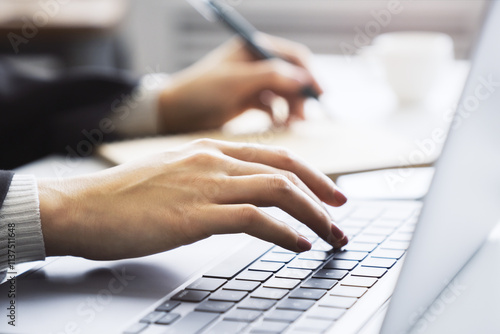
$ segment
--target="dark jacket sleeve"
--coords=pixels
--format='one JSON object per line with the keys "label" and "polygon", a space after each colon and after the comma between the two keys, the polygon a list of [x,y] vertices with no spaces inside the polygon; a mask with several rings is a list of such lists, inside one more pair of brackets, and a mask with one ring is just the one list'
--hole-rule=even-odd
{"label": "dark jacket sleeve", "polygon": [[101,121],[110,116],[111,110],[121,100],[127,98],[137,84],[137,80],[118,70],[78,70],[51,77],[36,76],[16,68],[7,59],[0,57],[0,169],[11,169],[51,153],[69,154],[69,152],[78,152],[78,145],[85,142],[80,151],[88,156],[89,150],[87,143],[101,141],[101,135],[105,138],[114,138],[114,133],[100,131],[100,135],[95,135],[94,140],[88,140],[88,133],[96,133],[100,128]]}
{"label": "dark jacket sleeve", "polygon": [[7,171],[0,171],[0,209],[2,208],[3,204],[10,186],[14,173]]}

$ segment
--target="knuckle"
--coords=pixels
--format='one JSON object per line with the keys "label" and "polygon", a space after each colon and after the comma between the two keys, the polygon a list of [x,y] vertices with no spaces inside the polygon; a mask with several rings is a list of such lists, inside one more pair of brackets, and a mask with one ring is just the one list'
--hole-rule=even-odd
{"label": "knuckle", "polygon": [[299,186],[302,182],[298,176],[295,173],[291,172],[285,172],[285,175],[294,185]]}
{"label": "knuckle", "polygon": [[259,210],[256,206],[249,204],[243,204],[239,210],[238,215],[239,213],[239,219],[237,220],[241,225],[241,227],[245,230],[257,221],[260,214],[258,210]]}
{"label": "knuckle", "polygon": [[190,164],[191,163],[196,164],[209,165],[216,161],[218,158],[217,156],[210,152],[204,151],[200,152],[195,153],[188,158]]}
{"label": "knuckle", "polygon": [[211,146],[215,146],[216,143],[215,140],[214,140],[207,138],[202,138],[194,141],[193,142],[194,145],[199,146],[206,147]]}
{"label": "knuckle", "polygon": [[282,194],[285,193],[290,193],[292,190],[292,185],[290,181],[286,176],[279,174],[275,175],[270,176],[269,186],[271,190],[271,191]]}
{"label": "knuckle", "polygon": [[292,152],[287,149],[280,147],[278,147],[274,149],[276,155],[279,156],[279,157],[284,164],[289,165],[293,164],[295,162],[295,158]]}

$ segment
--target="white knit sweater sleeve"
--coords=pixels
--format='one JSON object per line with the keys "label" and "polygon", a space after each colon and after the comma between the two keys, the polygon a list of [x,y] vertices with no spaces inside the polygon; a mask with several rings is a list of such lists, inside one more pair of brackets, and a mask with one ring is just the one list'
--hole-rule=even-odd
{"label": "white knit sweater sleeve", "polygon": [[154,135],[158,133],[157,127],[158,123],[159,101],[162,90],[170,84],[170,79],[168,75],[163,73],[156,73],[146,75],[142,78],[139,84],[128,98],[123,100],[118,112],[112,117],[118,133],[125,136],[143,136]]}
{"label": "white knit sweater sleeve", "polygon": [[0,211],[0,271],[14,268],[10,267],[20,263],[45,259],[45,250],[41,226],[39,207],[38,187],[35,177],[31,175],[21,175],[15,174],[12,181],[8,192]]}

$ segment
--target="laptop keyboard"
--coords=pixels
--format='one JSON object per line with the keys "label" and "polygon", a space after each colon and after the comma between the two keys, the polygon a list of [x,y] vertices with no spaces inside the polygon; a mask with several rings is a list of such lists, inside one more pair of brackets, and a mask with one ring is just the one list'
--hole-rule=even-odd
{"label": "laptop keyboard", "polygon": [[349,238],[350,242],[340,250],[335,250],[307,227],[281,211],[278,218],[289,223],[312,242],[312,250],[298,254],[274,245],[257,258],[251,258],[243,252],[235,254],[160,304],[157,308],[125,330],[125,334],[148,333],[261,333],[321,333],[327,330],[351,308],[401,260],[410,242],[421,206],[421,202],[409,201],[393,202],[377,201],[357,203],[353,201],[340,208],[328,208],[335,220]]}

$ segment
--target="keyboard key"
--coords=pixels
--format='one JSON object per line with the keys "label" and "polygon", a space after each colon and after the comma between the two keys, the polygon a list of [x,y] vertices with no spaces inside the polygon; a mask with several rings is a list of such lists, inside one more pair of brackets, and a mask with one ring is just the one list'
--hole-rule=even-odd
{"label": "keyboard key", "polygon": [[298,285],[299,285],[301,281],[299,280],[294,279],[276,278],[272,278],[263,284],[264,287],[271,288],[290,289],[288,290],[293,289]]}
{"label": "keyboard key", "polygon": [[353,219],[362,219],[373,220],[379,217],[385,210],[385,208],[379,207],[371,207],[361,206],[363,207],[358,207],[352,212],[351,213],[348,218]]}
{"label": "keyboard key", "polygon": [[176,301],[170,300],[165,302],[156,308],[156,311],[170,312],[172,310],[182,303],[178,302],[180,301]]}
{"label": "keyboard key", "polygon": [[211,295],[209,299],[212,300],[220,301],[233,302],[238,302],[242,300],[248,293],[244,291],[225,290],[221,290],[217,292],[216,292]]}
{"label": "keyboard key", "polygon": [[367,288],[371,287],[376,283],[377,279],[373,278],[365,277],[352,276],[345,278],[341,283],[341,285],[348,286],[366,287]]}
{"label": "keyboard key", "polygon": [[409,218],[414,214],[415,210],[415,208],[402,208],[392,209],[392,208],[387,210],[382,214],[381,219],[388,220],[392,220],[403,221]]}
{"label": "keyboard key", "polygon": [[227,320],[243,322],[252,322],[262,315],[262,312],[258,311],[239,309],[235,309],[227,314],[224,319]]}
{"label": "keyboard key", "polygon": [[343,231],[345,235],[350,236],[352,236],[351,237],[359,234],[362,230],[362,228],[352,227],[342,227],[342,231]]}
{"label": "keyboard key", "polygon": [[180,318],[180,314],[174,313],[167,313],[165,316],[156,321],[156,324],[166,325],[170,325],[171,324],[175,321]]}
{"label": "keyboard key", "polygon": [[362,266],[369,267],[389,268],[391,268],[396,262],[396,260],[394,259],[373,258],[372,258],[369,258],[360,263]]}
{"label": "keyboard key", "polygon": [[235,304],[236,303],[231,302],[227,302],[208,300],[209,301],[205,301],[198,305],[195,309],[197,311],[211,312],[218,313],[223,313],[227,311],[232,308]]}
{"label": "keyboard key", "polygon": [[314,318],[330,320],[336,320],[340,318],[346,311],[346,309],[339,308],[325,307],[318,306],[310,310],[307,314],[307,318]]}
{"label": "keyboard key", "polygon": [[383,268],[367,267],[359,267],[357,268],[351,272],[351,275],[356,276],[380,278],[387,272],[387,269]]}
{"label": "keyboard key", "polygon": [[362,234],[358,236],[352,241],[359,243],[374,243],[379,244],[383,242],[386,238],[386,236],[384,235],[363,234]]}
{"label": "keyboard key", "polygon": [[213,292],[223,285],[223,284],[227,282],[225,279],[210,278],[206,277],[202,277],[194,282],[187,286],[186,289],[191,290],[200,290]]}
{"label": "keyboard key", "polygon": [[205,291],[189,290],[182,290],[176,294],[170,299],[174,300],[190,302],[200,302],[210,295],[210,293]]}
{"label": "keyboard key", "polygon": [[385,227],[393,229],[398,227],[404,222],[400,220],[384,219],[379,219],[377,220],[370,225],[373,227],[380,227],[384,228]]}
{"label": "keyboard key", "polygon": [[197,333],[208,326],[211,323],[219,317],[219,314],[214,313],[202,312],[193,311],[182,318],[177,322],[175,323],[170,327],[169,327],[165,334],[193,334]]}
{"label": "keyboard key", "polygon": [[318,289],[317,289],[298,288],[300,289],[295,290],[290,294],[290,298],[297,298],[304,299],[319,300],[326,292],[326,291]]}
{"label": "keyboard key", "polygon": [[164,312],[154,311],[148,314],[141,319],[140,322],[147,323],[153,323],[155,322],[164,316],[165,314]]}
{"label": "keyboard key", "polygon": [[267,315],[265,316],[265,320],[277,321],[288,322],[290,323],[294,321],[298,318],[304,313],[300,311],[286,310],[276,309],[271,312]]}
{"label": "keyboard key", "polygon": [[251,296],[255,298],[272,299],[277,300],[281,299],[290,291],[283,289],[281,289],[267,288],[262,287],[253,292]]}
{"label": "keyboard key", "polygon": [[340,207],[333,207],[328,205],[324,205],[326,209],[334,219],[334,221],[339,222],[346,218],[349,214],[355,210],[355,206],[352,205],[353,202],[348,201],[347,203]]}
{"label": "keyboard key", "polygon": [[296,255],[298,254],[287,249],[277,246],[275,246],[272,250],[273,253],[280,253]]}
{"label": "keyboard key", "polygon": [[339,282],[336,280],[328,279],[310,278],[301,285],[301,287],[305,288],[316,289],[329,290]]}
{"label": "keyboard key", "polygon": [[261,258],[261,261],[275,262],[279,262],[286,263],[290,262],[295,256],[294,254],[276,253],[271,253],[268,253]]}
{"label": "keyboard key", "polygon": [[370,221],[372,220],[366,219],[351,219],[349,218],[341,222],[341,227],[352,227],[363,228],[370,224]]}
{"label": "keyboard key", "polygon": [[310,260],[318,260],[322,261],[327,259],[329,255],[328,253],[324,251],[319,251],[311,250],[300,254],[298,256],[299,259]]}
{"label": "keyboard key", "polygon": [[258,325],[251,330],[250,333],[263,333],[268,334],[281,333],[287,328],[289,324],[285,322],[268,321],[264,321]]}
{"label": "keyboard key", "polygon": [[333,259],[328,262],[327,262],[323,268],[326,269],[334,269],[347,270],[351,270],[359,264],[355,261]]}
{"label": "keyboard key", "polygon": [[347,297],[336,296],[328,295],[330,296],[326,296],[318,302],[318,306],[329,307],[347,309],[351,307],[355,304],[358,299],[357,298]]}
{"label": "keyboard key", "polygon": [[272,273],[268,272],[252,271],[248,271],[248,270],[243,272],[237,276],[236,277],[237,280],[242,280],[257,281],[261,282],[265,281],[270,277],[272,276]]}
{"label": "keyboard key", "polygon": [[379,244],[373,243],[365,243],[355,242],[351,242],[342,248],[345,250],[350,251],[369,252],[373,251],[378,245]]}
{"label": "keyboard key", "polygon": [[407,249],[409,246],[409,242],[397,241],[395,241],[389,240],[380,245],[380,248],[383,249],[388,249],[403,250],[407,250]]}
{"label": "keyboard key", "polygon": [[277,302],[274,300],[268,299],[252,298],[248,298],[240,302],[237,306],[238,308],[245,309],[256,310],[265,311],[271,308]]}
{"label": "keyboard key", "polygon": [[311,250],[316,251],[324,251],[328,252],[332,250],[333,248],[332,246],[323,240],[319,239],[317,241],[312,244],[312,246]]}
{"label": "keyboard key", "polygon": [[314,300],[298,299],[288,298],[278,303],[277,308],[278,309],[284,309],[301,311],[305,311],[311,307],[315,302]]}
{"label": "keyboard key", "polygon": [[312,332],[321,333],[328,329],[333,323],[333,320],[316,319],[305,317],[307,318],[300,319],[295,325],[295,329],[299,330],[303,330],[310,333]]}
{"label": "keyboard key", "polygon": [[284,264],[283,263],[275,262],[270,262],[258,261],[250,266],[248,269],[254,271],[259,271],[276,272],[284,266]]}
{"label": "keyboard key", "polygon": [[230,334],[239,333],[243,331],[248,325],[249,324],[244,322],[226,321],[221,321],[211,328],[206,332],[203,333],[206,334]]}
{"label": "keyboard key", "polygon": [[393,241],[401,241],[410,242],[412,239],[413,234],[411,233],[403,233],[399,232],[391,236],[390,240]]}
{"label": "keyboard key", "polygon": [[282,268],[275,276],[279,278],[302,279],[304,279],[311,274],[311,270],[298,269],[286,268]]}
{"label": "keyboard key", "polygon": [[404,224],[399,230],[399,232],[409,233],[413,233],[416,227],[416,225],[414,224]]}
{"label": "keyboard key", "polygon": [[378,249],[371,253],[371,257],[380,258],[398,259],[402,257],[406,251],[402,250],[396,250],[382,249]]}
{"label": "keyboard key", "polygon": [[256,289],[260,284],[260,282],[253,281],[233,280],[229,282],[224,286],[224,290],[231,290],[246,291],[250,292]]}
{"label": "keyboard key", "polygon": [[349,297],[352,297],[359,298],[365,294],[368,289],[366,288],[350,286],[346,286],[338,285],[329,292],[330,295]]}
{"label": "keyboard key", "polygon": [[304,269],[315,270],[320,267],[323,263],[322,261],[312,260],[293,259],[287,266],[287,268]]}
{"label": "keyboard key", "polygon": [[143,331],[148,327],[148,323],[136,323],[132,325],[124,331],[124,334],[137,334]]}
{"label": "keyboard key", "polygon": [[384,227],[374,227],[370,226],[363,230],[363,234],[367,234],[382,235],[387,236],[391,234],[395,229],[396,228]]}
{"label": "keyboard key", "polygon": [[347,270],[327,269],[320,269],[313,277],[313,278],[317,278],[332,279],[339,280],[343,278],[348,274]]}
{"label": "keyboard key", "polygon": [[369,253],[365,252],[344,251],[342,251],[334,255],[335,260],[336,259],[351,260],[356,261],[360,261],[364,259]]}
{"label": "keyboard key", "polygon": [[246,248],[241,249],[231,255],[225,260],[208,271],[204,276],[209,277],[229,279],[234,277],[248,266],[248,264],[252,262],[257,258],[261,256],[268,251],[272,247],[264,246],[262,247],[258,247],[250,250]]}

